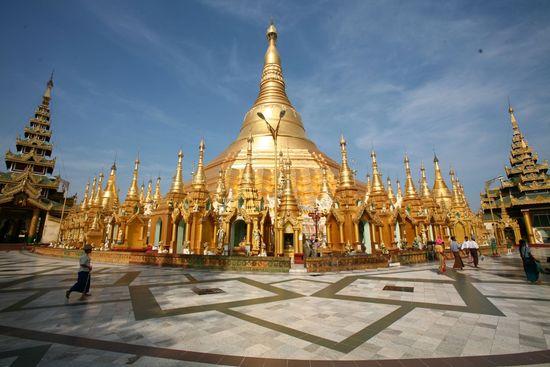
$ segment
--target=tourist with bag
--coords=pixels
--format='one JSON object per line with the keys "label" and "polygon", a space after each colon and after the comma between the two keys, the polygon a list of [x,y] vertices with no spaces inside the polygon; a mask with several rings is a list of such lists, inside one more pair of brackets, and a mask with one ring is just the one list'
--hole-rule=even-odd
{"label": "tourist with bag", "polygon": [[92,247],[90,244],[86,244],[83,249],[84,253],[79,260],[79,269],[77,281],[70,289],[66,291],[66,298],[69,299],[71,292],[77,292],[82,293],[81,300],[88,296],[92,296],[89,292],[90,286],[90,273],[92,269],[91,263],[91,259],[90,255],[92,251]]}

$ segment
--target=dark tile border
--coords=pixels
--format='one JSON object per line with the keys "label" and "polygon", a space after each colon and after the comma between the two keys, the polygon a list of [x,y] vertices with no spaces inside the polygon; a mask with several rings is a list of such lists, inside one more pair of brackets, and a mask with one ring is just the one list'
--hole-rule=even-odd
{"label": "dark tile border", "polygon": [[[383,367],[398,366],[407,367],[430,366],[511,366],[550,363],[550,350],[509,354],[476,356],[441,358],[390,359],[376,360],[332,360],[334,361],[259,358],[196,352],[109,341],[32,330],[0,325],[0,335],[44,342],[112,352],[140,356],[223,365],[235,366],[286,367],[294,366],[299,367],[303,366],[318,367],[346,367],[379,366]],[[0,353],[0,355],[18,355],[19,350]],[[42,355],[46,353],[50,345],[27,349],[41,348]]]}

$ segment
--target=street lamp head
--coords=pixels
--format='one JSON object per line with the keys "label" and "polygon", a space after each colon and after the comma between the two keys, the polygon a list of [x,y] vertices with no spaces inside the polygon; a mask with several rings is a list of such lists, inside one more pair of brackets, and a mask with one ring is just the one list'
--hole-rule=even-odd
{"label": "street lamp head", "polygon": [[259,118],[265,121],[266,120],[265,117],[262,112],[258,112],[257,115]]}

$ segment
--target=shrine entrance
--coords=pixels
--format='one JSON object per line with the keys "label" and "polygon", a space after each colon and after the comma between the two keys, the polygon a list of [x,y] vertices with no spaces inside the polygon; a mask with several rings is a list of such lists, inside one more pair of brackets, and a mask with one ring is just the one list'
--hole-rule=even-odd
{"label": "shrine entrance", "polygon": [[186,223],[182,218],[178,223],[176,233],[176,253],[181,254],[183,253],[183,246],[186,227]]}
{"label": "shrine entrance", "polygon": [[261,239],[266,246],[266,251],[268,256],[274,256],[275,249],[274,246],[272,227],[272,222],[270,217],[268,213],[265,218],[263,222],[262,231],[262,235]]}
{"label": "shrine entrance", "polygon": [[230,243],[231,247],[239,246],[239,245],[242,241],[246,242],[246,231],[247,227],[246,222],[242,219],[237,219],[232,223],[231,228],[231,241]]}
{"label": "shrine entrance", "polygon": [[369,222],[365,220],[361,220],[359,223],[359,234],[360,238],[359,239],[361,243],[364,248],[365,253],[370,254],[372,253],[372,243],[370,229],[370,222]]}

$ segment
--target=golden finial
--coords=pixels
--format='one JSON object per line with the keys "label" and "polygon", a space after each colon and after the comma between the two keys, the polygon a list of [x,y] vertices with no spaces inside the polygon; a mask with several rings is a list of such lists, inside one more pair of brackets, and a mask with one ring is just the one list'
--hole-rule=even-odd
{"label": "golden finial", "polygon": [[106,187],[104,192],[102,196],[102,208],[110,208],[115,205],[118,200],[118,194],[116,184],[116,163],[112,164],[110,172]]}
{"label": "golden finial", "polygon": [[53,83],[53,75],[54,73],[52,69],[52,74],[51,72],[50,78],[47,83],[45,91],[43,95],[44,104],[49,104],[49,102],[51,98],[51,92],[53,88],[54,84]]}
{"label": "golden finial", "polygon": [[403,194],[401,186],[400,181],[398,178],[396,181],[397,192],[396,195],[396,200],[397,202],[401,202],[403,197]]}
{"label": "golden finial", "polygon": [[153,180],[149,179],[147,187],[146,195],[145,199],[145,203],[150,203],[153,201],[152,190],[152,181]]}
{"label": "golden finial", "polygon": [[319,199],[324,199],[322,198],[326,197],[330,198],[331,196],[329,184],[328,179],[328,171],[327,166],[323,163],[322,170],[322,182]]}
{"label": "golden finial", "polygon": [[416,191],[412,177],[410,166],[409,158],[408,157],[405,153],[404,162],[406,172],[405,193],[405,198],[410,199],[417,198],[417,194]]}
{"label": "golden finial", "polygon": [[396,198],[394,194],[392,186],[390,177],[387,177],[387,196],[391,203],[395,203],[396,202]]}
{"label": "golden finial", "polygon": [[182,150],[180,149],[178,153],[178,160],[175,174],[170,188],[169,193],[173,193],[182,194],[184,193],[183,170],[183,155],[184,157]]}
{"label": "golden finial", "polygon": [[85,187],[84,197],[82,202],[81,205],[81,209],[83,210],[87,209],[88,199],[89,201],[89,195],[90,183],[89,178]]}
{"label": "golden finial", "polygon": [[155,192],[153,198],[153,200],[155,203],[159,203],[162,199],[161,188],[160,189],[161,176],[157,177],[155,188]]}
{"label": "golden finial", "polygon": [[284,163],[284,167],[283,171],[285,176],[285,180],[283,192],[281,199],[281,203],[280,208],[282,212],[294,212],[294,213],[298,211],[298,204],[295,196],[293,191],[291,175],[291,161],[289,157]]}
{"label": "golden finial", "polygon": [[96,206],[101,206],[102,202],[103,192],[103,183],[104,175],[102,171],[99,175],[99,179],[96,188],[96,192],[93,201],[93,205]]}
{"label": "golden finial", "polygon": [[451,206],[452,196],[450,191],[443,178],[439,164],[439,160],[434,152],[434,185],[433,183],[432,193],[437,203],[442,206],[448,208]]}
{"label": "golden finial", "polygon": [[253,142],[254,140],[251,132],[247,140],[247,155],[246,164],[241,177],[240,188],[242,190],[251,189],[255,188],[255,180],[254,171],[252,165],[252,156]]}
{"label": "golden finial", "polygon": [[364,202],[366,203],[368,200],[369,199],[372,187],[371,179],[370,174],[366,174],[366,188]]}
{"label": "golden finial", "polygon": [[421,169],[420,167],[421,173],[421,181],[420,185],[421,197],[425,199],[427,198],[431,198],[431,192],[428,185],[426,174],[425,167],[423,162],[421,162]]}
{"label": "golden finial", "polygon": [[461,206],[462,202],[460,195],[460,190],[458,185],[458,181],[456,178],[454,169],[451,167],[449,174],[452,186],[452,206],[456,208]]}
{"label": "golden finial", "polygon": [[292,106],[286,94],[284,77],[282,73],[281,60],[276,45],[278,34],[275,26],[272,22],[267,28],[266,35],[268,42],[268,47],[264,57],[264,66],[260,86],[260,92],[253,106],[257,106],[266,103],[285,104],[283,105]]}
{"label": "golden finial", "polygon": [[371,194],[376,193],[385,193],[385,189],[382,183],[382,179],[380,173],[378,169],[376,154],[374,150],[374,148],[371,152],[372,168],[372,176],[373,182],[372,180]]}
{"label": "golden finial", "polygon": [[142,183],[140,187],[139,196],[139,200],[140,204],[143,204],[145,199],[145,186],[143,182]]}
{"label": "golden finial", "polygon": [[355,185],[354,175],[348,164],[348,159],[347,152],[346,141],[343,135],[341,135],[340,142],[341,151],[342,163],[340,171],[339,184],[339,188],[349,188]]}
{"label": "golden finial", "polygon": [[138,175],[140,161],[139,160],[139,153],[138,155],[134,162],[134,167],[133,172],[132,181],[127,193],[125,201],[139,201]]}
{"label": "golden finial", "polygon": [[92,184],[92,187],[90,195],[88,201],[87,206],[90,207],[94,204],[93,203],[96,191],[97,178],[98,177],[94,176]]}
{"label": "golden finial", "polygon": [[204,166],[203,162],[204,160],[204,156],[205,144],[204,139],[201,139],[199,146],[199,158],[197,168],[195,173],[193,179],[192,185],[195,190],[201,190],[205,189],[206,181],[206,177],[204,171]]}

